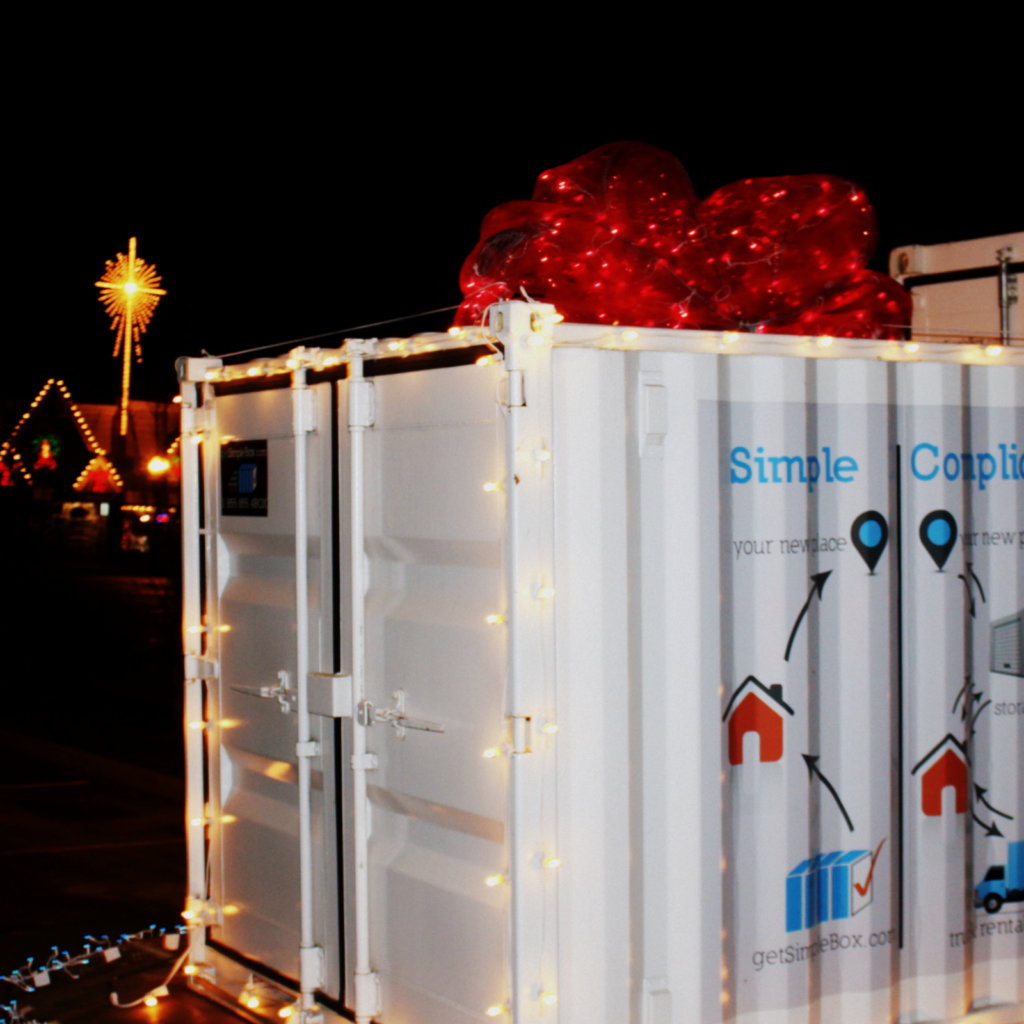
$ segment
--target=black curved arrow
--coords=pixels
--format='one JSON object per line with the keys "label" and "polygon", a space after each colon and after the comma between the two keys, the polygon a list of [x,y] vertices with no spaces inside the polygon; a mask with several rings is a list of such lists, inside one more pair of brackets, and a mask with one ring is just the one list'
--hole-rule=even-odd
{"label": "black curved arrow", "polygon": [[1000,831],[997,825],[994,821],[990,824],[983,821],[972,812],[972,817],[975,822],[984,829],[987,836],[992,837],[1003,837],[1004,834]]}
{"label": "black curved arrow", "polygon": [[972,676],[968,674],[964,685],[958,693],[956,698],[952,707],[952,712],[955,712],[960,699],[966,694],[964,714],[962,712],[961,719],[965,717],[966,710],[971,700],[971,696],[973,689]]}
{"label": "black curved arrow", "polygon": [[815,574],[810,577],[813,585],[808,597],[798,615],[791,632],[786,648],[784,660],[788,661],[794,641],[800,625],[808,610],[815,594],[820,598],[826,581],[831,574],[831,570]]}
{"label": "black curved arrow", "polygon": [[976,799],[980,802],[995,814],[1000,816],[1008,820],[1013,820],[1013,816],[999,810],[992,805],[985,799],[986,789],[977,784],[974,785]]}
{"label": "black curved arrow", "polygon": [[965,575],[961,574],[958,574],[958,578],[964,583],[967,599],[969,603],[969,613],[972,618],[976,617],[975,604],[971,590],[970,584]]}
{"label": "black curved arrow", "polygon": [[[971,725],[971,734],[973,735],[976,731],[974,727],[975,724],[982,711],[992,703],[991,699],[980,705],[972,718]],[[980,699],[983,693],[979,692],[976,699]]]}
{"label": "black curved arrow", "polygon": [[809,770],[810,779],[813,779],[816,774],[834,798],[846,822],[850,831],[854,831],[854,826],[850,817],[837,792],[831,783],[821,772],[816,765],[820,755],[801,754]]}
{"label": "black curved arrow", "polygon": [[973,570],[973,563],[967,562],[967,570],[977,585],[982,599],[983,603],[987,603],[984,591],[980,580]]}

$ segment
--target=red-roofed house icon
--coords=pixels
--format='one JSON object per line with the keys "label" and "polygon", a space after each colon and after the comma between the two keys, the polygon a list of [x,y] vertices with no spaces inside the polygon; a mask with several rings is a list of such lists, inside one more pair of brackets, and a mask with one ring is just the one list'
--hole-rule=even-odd
{"label": "red-roofed house icon", "polygon": [[732,695],[723,716],[723,722],[727,722],[728,738],[728,758],[731,765],[743,764],[744,737],[751,731],[758,736],[759,762],[773,762],[781,759],[784,747],[784,720],[782,712],[793,715],[793,709],[782,700],[782,687],[779,683],[767,687],[753,676],[748,676]]}
{"label": "red-roofed house icon", "polygon": [[912,775],[924,768],[921,777],[922,812],[929,816],[941,816],[943,808],[943,792],[948,787],[953,787],[955,794],[955,813],[961,814],[967,811],[969,793],[968,760],[965,746],[951,734],[947,735],[923,757],[912,770]]}

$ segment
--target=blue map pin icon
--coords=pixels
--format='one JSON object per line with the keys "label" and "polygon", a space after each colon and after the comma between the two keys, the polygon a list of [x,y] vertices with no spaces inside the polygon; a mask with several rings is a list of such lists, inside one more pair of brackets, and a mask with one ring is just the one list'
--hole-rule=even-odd
{"label": "blue map pin icon", "polygon": [[956,521],[948,511],[936,510],[928,514],[922,519],[919,530],[919,535],[923,545],[935,562],[940,573],[956,543],[958,533]]}
{"label": "blue map pin icon", "polygon": [[863,513],[856,518],[851,527],[851,539],[856,549],[868,566],[870,574],[874,575],[874,570],[887,544],[888,538],[888,527],[886,519],[879,512],[871,510]]}

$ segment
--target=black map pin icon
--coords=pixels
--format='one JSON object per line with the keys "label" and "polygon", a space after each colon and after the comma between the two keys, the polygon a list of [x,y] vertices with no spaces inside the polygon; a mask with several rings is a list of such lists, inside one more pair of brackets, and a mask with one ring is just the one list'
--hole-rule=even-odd
{"label": "black map pin icon", "polygon": [[935,562],[940,572],[956,544],[958,534],[956,520],[947,510],[936,510],[928,514],[922,519],[919,530],[919,535],[923,545]]}
{"label": "black map pin icon", "polygon": [[851,527],[851,538],[855,547],[868,566],[870,574],[874,574],[874,570],[887,544],[888,538],[888,526],[886,520],[879,512],[871,510],[863,513],[856,518]]}

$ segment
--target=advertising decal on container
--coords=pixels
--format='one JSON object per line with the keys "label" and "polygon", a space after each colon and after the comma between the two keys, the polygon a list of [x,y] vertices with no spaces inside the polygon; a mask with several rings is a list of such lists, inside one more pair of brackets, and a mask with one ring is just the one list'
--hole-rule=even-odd
{"label": "advertising decal on container", "polygon": [[728,388],[720,403],[708,403],[704,425],[718,440],[717,493],[724,615],[731,625],[723,641],[723,684],[724,829],[727,898],[725,923],[735,964],[724,1020],[767,1020],[852,991],[868,994],[851,1012],[872,1015],[883,1003],[869,994],[888,987],[890,947],[896,940],[888,763],[893,721],[891,694],[894,582],[890,525],[892,514],[890,383],[885,368],[865,363],[846,364],[840,374],[832,365],[759,358],[730,361]]}
{"label": "advertising decal on container", "polygon": [[1012,372],[989,397],[984,373],[953,365],[893,367],[865,361],[837,363],[758,358],[730,361],[718,402],[706,402],[701,429],[717,442],[717,491],[706,494],[717,515],[723,629],[721,739],[723,787],[724,932],[733,969],[723,991],[723,1020],[759,1022],[816,1005],[833,1006],[833,1021],[887,1019],[897,1002],[902,1012],[949,1020],[989,1001],[1015,1001],[1020,982],[1019,933],[1024,932],[1022,858],[1021,641],[1024,542],[1022,413],[1014,407]]}

